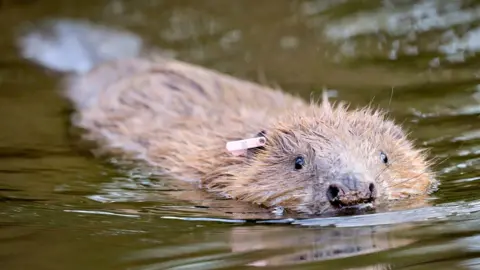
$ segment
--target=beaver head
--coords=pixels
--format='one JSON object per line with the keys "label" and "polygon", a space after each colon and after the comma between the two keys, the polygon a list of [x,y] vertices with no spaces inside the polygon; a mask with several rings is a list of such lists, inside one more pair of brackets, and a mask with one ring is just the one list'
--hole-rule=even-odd
{"label": "beaver head", "polygon": [[429,168],[430,164],[423,150],[416,149],[402,129],[391,121],[387,119],[382,111],[369,108],[350,110],[344,105],[332,106],[325,98],[322,106],[312,105],[310,110],[300,113],[294,112],[281,118],[266,130],[266,145],[246,157],[241,168],[233,170],[230,184],[223,187],[223,191],[238,199],[245,200],[268,206],[279,206],[296,211],[313,214],[323,213],[328,210],[377,202],[383,200],[397,199],[425,193],[434,181],[433,176]]}

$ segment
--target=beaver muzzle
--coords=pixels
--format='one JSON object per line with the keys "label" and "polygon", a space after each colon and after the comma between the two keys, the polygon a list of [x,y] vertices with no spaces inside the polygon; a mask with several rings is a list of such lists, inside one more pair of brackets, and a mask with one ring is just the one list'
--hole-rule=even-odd
{"label": "beaver muzzle", "polygon": [[374,182],[367,182],[361,181],[354,176],[350,175],[344,177],[339,181],[331,183],[327,189],[326,195],[330,203],[334,206],[339,208],[344,207],[354,207],[360,205],[374,202],[376,197],[376,190]]}

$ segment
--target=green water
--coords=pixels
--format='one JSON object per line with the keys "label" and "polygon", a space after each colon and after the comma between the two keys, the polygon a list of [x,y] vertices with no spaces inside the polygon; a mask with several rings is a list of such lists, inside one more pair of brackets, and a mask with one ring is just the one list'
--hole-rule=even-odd
{"label": "green water", "polygon": [[[480,1],[435,1],[313,0],[309,1],[263,0],[141,0],[137,1],[119,0],[0,0],[0,149],[0,269],[243,269],[258,266],[281,269],[480,269],[480,66],[477,54],[480,49]],[[69,125],[70,109],[59,94],[60,76],[25,61],[19,57],[14,40],[19,26],[51,18],[70,18],[87,19],[104,25],[121,27],[137,33],[149,43],[168,50],[179,59],[199,64],[246,79],[279,85],[287,91],[297,92],[306,97],[327,87],[341,99],[358,106],[372,102],[389,110],[392,116],[407,127],[418,144],[431,148],[431,155],[443,161],[436,166],[442,185],[432,197],[433,207],[363,216],[291,221],[286,224],[245,224],[237,220],[207,220],[218,215],[190,203],[173,199],[175,191],[167,180],[152,185],[153,180],[137,171],[94,158],[81,142],[73,136]],[[180,220],[190,216],[201,220]]]}

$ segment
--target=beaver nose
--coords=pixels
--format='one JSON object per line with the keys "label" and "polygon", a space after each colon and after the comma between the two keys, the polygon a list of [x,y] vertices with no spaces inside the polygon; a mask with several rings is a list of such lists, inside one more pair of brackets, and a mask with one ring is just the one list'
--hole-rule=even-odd
{"label": "beaver nose", "polygon": [[367,182],[359,180],[358,178],[352,175],[347,175],[343,177],[338,181],[331,183],[327,189],[326,194],[327,198],[332,205],[337,206],[342,206],[355,205],[363,203],[374,202],[376,195],[376,190],[374,182]]}

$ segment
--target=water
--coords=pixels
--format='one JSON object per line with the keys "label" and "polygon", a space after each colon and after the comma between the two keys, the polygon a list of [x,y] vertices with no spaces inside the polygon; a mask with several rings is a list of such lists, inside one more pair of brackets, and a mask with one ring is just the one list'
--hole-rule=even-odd
{"label": "water", "polygon": [[[480,1],[421,1],[287,0],[237,1],[209,0],[145,1],[2,0],[0,4],[0,187],[0,268],[6,269],[241,269],[258,266],[297,269],[480,269],[480,123],[480,94],[478,54],[480,47]],[[392,117],[409,128],[418,144],[431,148],[431,155],[442,161],[436,166],[442,183],[438,192],[432,196],[432,206],[416,209],[410,205],[399,206],[394,212],[300,220],[288,216],[277,220],[274,214],[256,212],[240,215],[246,206],[218,200],[167,179],[158,179],[114,160],[101,160],[93,157],[84,143],[78,140],[69,123],[70,109],[58,93],[60,77],[20,59],[13,42],[19,26],[48,18],[78,18],[127,29],[139,34],[145,41],[168,50],[175,57],[247,79],[276,85],[306,97],[327,87],[339,98],[360,106],[371,102],[389,110]],[[196,203],[180,200],[194,196]]]}

